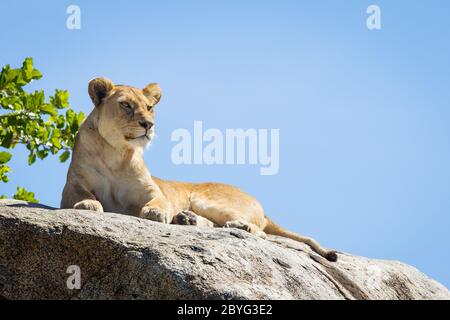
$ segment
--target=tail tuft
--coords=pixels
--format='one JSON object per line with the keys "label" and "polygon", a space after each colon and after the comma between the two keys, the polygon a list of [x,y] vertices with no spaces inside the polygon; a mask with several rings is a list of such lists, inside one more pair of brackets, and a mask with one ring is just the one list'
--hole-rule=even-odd
{"label": "tail tuft", "polygon": [[330,251],[326,254],[325,258],[329,261],[332,262],[336,262],[338,258],[336,251]]}
{"label": "tail tuft", "polygon": [[292,239],[306,244],[311,247],[313,251],[314,251],[323,257],[332,262],[337,262],[338,258],[336,251],[330,250],[324,248],[315,240],[309,237],[303,236],[286,230],[278,225],[268,218],[266,216],[266,224],[263,231],[269,234],[276,235]]}

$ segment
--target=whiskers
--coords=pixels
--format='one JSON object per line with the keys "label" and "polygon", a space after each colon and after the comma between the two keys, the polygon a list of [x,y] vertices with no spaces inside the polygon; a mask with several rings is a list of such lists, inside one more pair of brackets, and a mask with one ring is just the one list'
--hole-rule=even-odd
{"label": "whiskers", "polygon": [[146,148],[150,147],[151,143],[155,137],[155,131],[153,126],[149,131],[148,129],[148,131],[140,127],[131,127],[127,126],[122,129],[122,131],[126,140],[133,145],[137,147],[146,147]]}
{"label": "whiskers", "polygon": [[154,127],[149,131],[151,132],[146,134],[149,136],[149,140],[147,142],[146,146],[145,146],[147,150],[150,147],[153,141],[153,140],[157,138],[157,136],[155,132]]}
{"label": "whiskers", "polygon": [[146,134],[146,130],[141,127],[133,127],[127,126],[121,129],[124,135],[127,140],[138,139],[136,138],[144,137],[145,139]]}

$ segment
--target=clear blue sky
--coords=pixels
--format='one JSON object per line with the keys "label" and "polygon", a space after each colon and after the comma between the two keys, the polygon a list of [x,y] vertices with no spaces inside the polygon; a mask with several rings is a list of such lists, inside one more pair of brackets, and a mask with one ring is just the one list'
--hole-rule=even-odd
{"label": "clear blue sky", "polygon": [[[87,81],[96,76],[106,76],[116,82],[142,87],[150,82],[159,81],[166,95],[157,109],[157,138],[144,157],[153,174],[166,178],[193,181],[221,181],[237,185],[260,199],[270,216],[291,230],[313,236],[327,246],[351,253],[375,258],[394,259],[411,264],[450,287],[450,237],[450,25],[448,21],[449,1],[223,1],[4,1],[0,2],[0,63],[18,67],[26,56],[31,56],[45,76],[29,88],[42,88],[49,92],[56,88],[70,90],[72,108],[88,113],[92,107],[87,94]],[[261,176],[256,166],[177,166],[172,163],[170,133],[177,128],[192,128],[194,120],[202,120],[205,128],[280,128],[280,171],[276,176]],[[24,148],[16,148],[12,162],[13,170],[10,183],[0,185],[1,193],[12,195],[17,184],[34,191],[42,203],[58,206],[68,164],[61,164],[55,159],[46,159],[28,168]],[[379,32],[366,29],[366,9],[371,3],[381,6],[382,28]],[[69,31],[66,27],[66,7],[74,3],[81,7],[81,30]]]}

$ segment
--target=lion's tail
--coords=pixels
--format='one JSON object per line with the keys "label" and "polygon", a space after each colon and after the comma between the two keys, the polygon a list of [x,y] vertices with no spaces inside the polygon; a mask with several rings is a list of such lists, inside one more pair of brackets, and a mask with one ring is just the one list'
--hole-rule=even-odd
{"label": "lion's tail", "polygon": [[266,217],[266,224],[263,230],[266,234],[276,235],[292,239],[306,244],[311,247],[313,251],[324,257],[330,261],[337,261],[337,256],[336,252],[332,250],[328,250],[322,247],[317,241],[312,238],[300,235],[286,230],[274,222],[270,219]]}

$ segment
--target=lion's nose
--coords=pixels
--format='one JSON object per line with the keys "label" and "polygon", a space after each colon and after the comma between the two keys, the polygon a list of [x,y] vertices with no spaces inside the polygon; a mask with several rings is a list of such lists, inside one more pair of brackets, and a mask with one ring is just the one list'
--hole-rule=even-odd
{"label": "lion's nose", "polygon": [[153,123],[149,121],[141,120],[139,122],[140,126],[141,126],[147,130],[151,129],[153,125]]}

